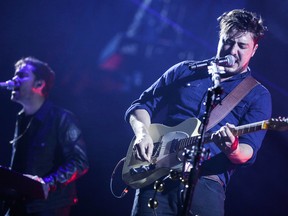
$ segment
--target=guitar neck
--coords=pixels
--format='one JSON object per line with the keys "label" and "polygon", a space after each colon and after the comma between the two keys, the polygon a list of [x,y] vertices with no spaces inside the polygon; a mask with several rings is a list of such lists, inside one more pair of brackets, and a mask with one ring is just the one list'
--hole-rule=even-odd
{"label": "guitar neck", "polygon": [[268,122],[266,121],[259,121],[261,122],[257,122],[240,126],[235,127],[235,128],[232,132],[234,136],[241,136],[241,135],[249,133],[254,132],[261,130],[267,130],[268,128]]}
{"label": "guitar neck", "polygon": [[[257,131],[262,130],[267,130],[268,128],[268,122],[266,121],[259,121],[261,122],[257,122],[240,126],[238,126],[231,130],[234,136],[241,136],[241,135]],[[193,146],[193,145],[197,145],[197,141],[198,142],[200,137],[199,136],[196,136],[192,137],[186,138],[179,140],[179,144],[178,149],[182,149]],[[209,133],[206,133],[204,136],[203,144],[207,143],[212,142],[211,135],[213,134]]]}

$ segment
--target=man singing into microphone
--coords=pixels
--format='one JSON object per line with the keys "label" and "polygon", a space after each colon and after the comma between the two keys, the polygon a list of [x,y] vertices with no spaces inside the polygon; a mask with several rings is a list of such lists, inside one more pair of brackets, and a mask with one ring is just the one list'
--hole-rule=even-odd
{"label": "man singing into microphone", "polygon": [[75,180],[84,175],[88,169],[88,162],[85,144],[79,124],[75,117],[71,112],[56,106],[47,98],[53,85],[54,79],[54,73],[49,66],[45,63],[32,57],[28,57],[19,60],[15,65],[15,73],[12,80],[14,83],[14,89],[12,89],[11,100],[22,105],[22,110],[18,113],[14,137],[11,143],[13,148],[11,162],[11,169],[48,186],[49,190],[48,199],[42,199],[30,200],[20,194],[5,203],[9,209],[6,216],[48,216],[68,216],[70,211],[70,207],[77,202],[75,184]]}
{"label": "man singing into microphone", "polygon": [[[231,65],[217,65],[217,61],[208,66],[197,69],[190,69],[193,62],[187,61],[176,64],[166,71],[157,81],[141,94],[140,98],[134,101],[126,112],[125,117],[130,124],[135,134],[135,140],[134,145],[135,157],[143,161],[151,162],[151,158],[153,146],[153,137],[148,129],[154,118],[165,107],[165,113],[160,114],[164,125],[173,127],[190,118],[197,118],[202,121],[206,110],[205,103],[208,89],[214,85],[210,75],[214,73],[220,74],[220,84],[223,90],[220,96],[222,100],[245,78],[252,76],[248,64],[258,48],[259,39],[263,36],[266,29],[261,18],[257,15],[251,12],[236,9],[225,13],[218,18],[220,29],[216,60],[230,55],[236,61]],[[224,216],[225,189],[233,172],[238,168],[252,164],[255,160],[258,151],[265,135],[264,131],[242,135],[238,137],[233,135],[231,131],[235,126],[252,123],[271,118],[271,96],[268,90],[259,83],[233,108],[231,112],[211,129],[213,142],[207,143],[203,146],[210,151],[210,157],[205,160],[200,167],[200,171],[193,195],[192,203],[189,207],[189,215],[212,216]],[[158,216],[175,215],[183,215],[183,204],[186,197],[182,194],[183,184],[178,181],[174,181],[166,178],[163,192],[157,192],[158,206],[155,210]],[[153,209],[148,207],[149,199],[154,197],[155,191],[153,184],[137,189],[131,215],[144,216],[153,215]]]}

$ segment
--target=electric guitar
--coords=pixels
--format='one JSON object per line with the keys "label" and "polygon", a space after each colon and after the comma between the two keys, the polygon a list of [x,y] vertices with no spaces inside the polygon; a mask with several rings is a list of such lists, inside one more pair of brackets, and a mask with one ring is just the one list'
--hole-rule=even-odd
{"label": "electric guitar", "polygon": [[[182,154],[185,148],[189,149],[193,146],[197,145],[199,138],[198,130],[201,123],[197,118],[190,118],[174,127],[170,127],[160,124],[151,124],[149,131],[154,144],[151,160],[153,162],[142,161],[135,158],[135,151],[133,148],[135,140],[135,136],[132,140],[129,146],[122,171],[122,178],[125,183],[134,189],[141,188],[150,184],[162,177],[169,174],[171,169],[180,171],[182,167],[183,158]],[[254,132],[260,130],[277,130],[281,131],[288,130],[288,118],[279,118],[261,121],[236,127],[232,132],[234,136],[239,136],[243,134]],[[211,142],[211,134],[207,133],[204,136],[204,143],[208,143]]]}

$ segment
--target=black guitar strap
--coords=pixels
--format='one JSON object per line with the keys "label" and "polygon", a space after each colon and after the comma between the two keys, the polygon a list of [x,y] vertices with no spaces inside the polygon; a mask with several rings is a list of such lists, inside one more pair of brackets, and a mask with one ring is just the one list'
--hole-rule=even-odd
{"label": "black guitar strap", "polygon": [[219,104],[211,111],[209,121],[205,131],[207,131],[213,127],[217,124],[228,115],[228,114],[244,97],[246,95],[257,85],[260,83],[251,76],[248,76],[235,87],[222,101],[221,105]]}

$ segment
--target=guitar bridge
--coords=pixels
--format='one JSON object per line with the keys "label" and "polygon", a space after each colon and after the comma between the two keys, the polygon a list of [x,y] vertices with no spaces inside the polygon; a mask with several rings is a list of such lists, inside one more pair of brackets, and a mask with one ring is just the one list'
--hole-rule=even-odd
{"label": "guitar bridge", "polygon": [[147,172],[155,169],[156,165],[157,164],[151,164],[147,165],[142,165],[139,167],[135,168],[131,168],[130,170],[130,174],[133,175]]}

